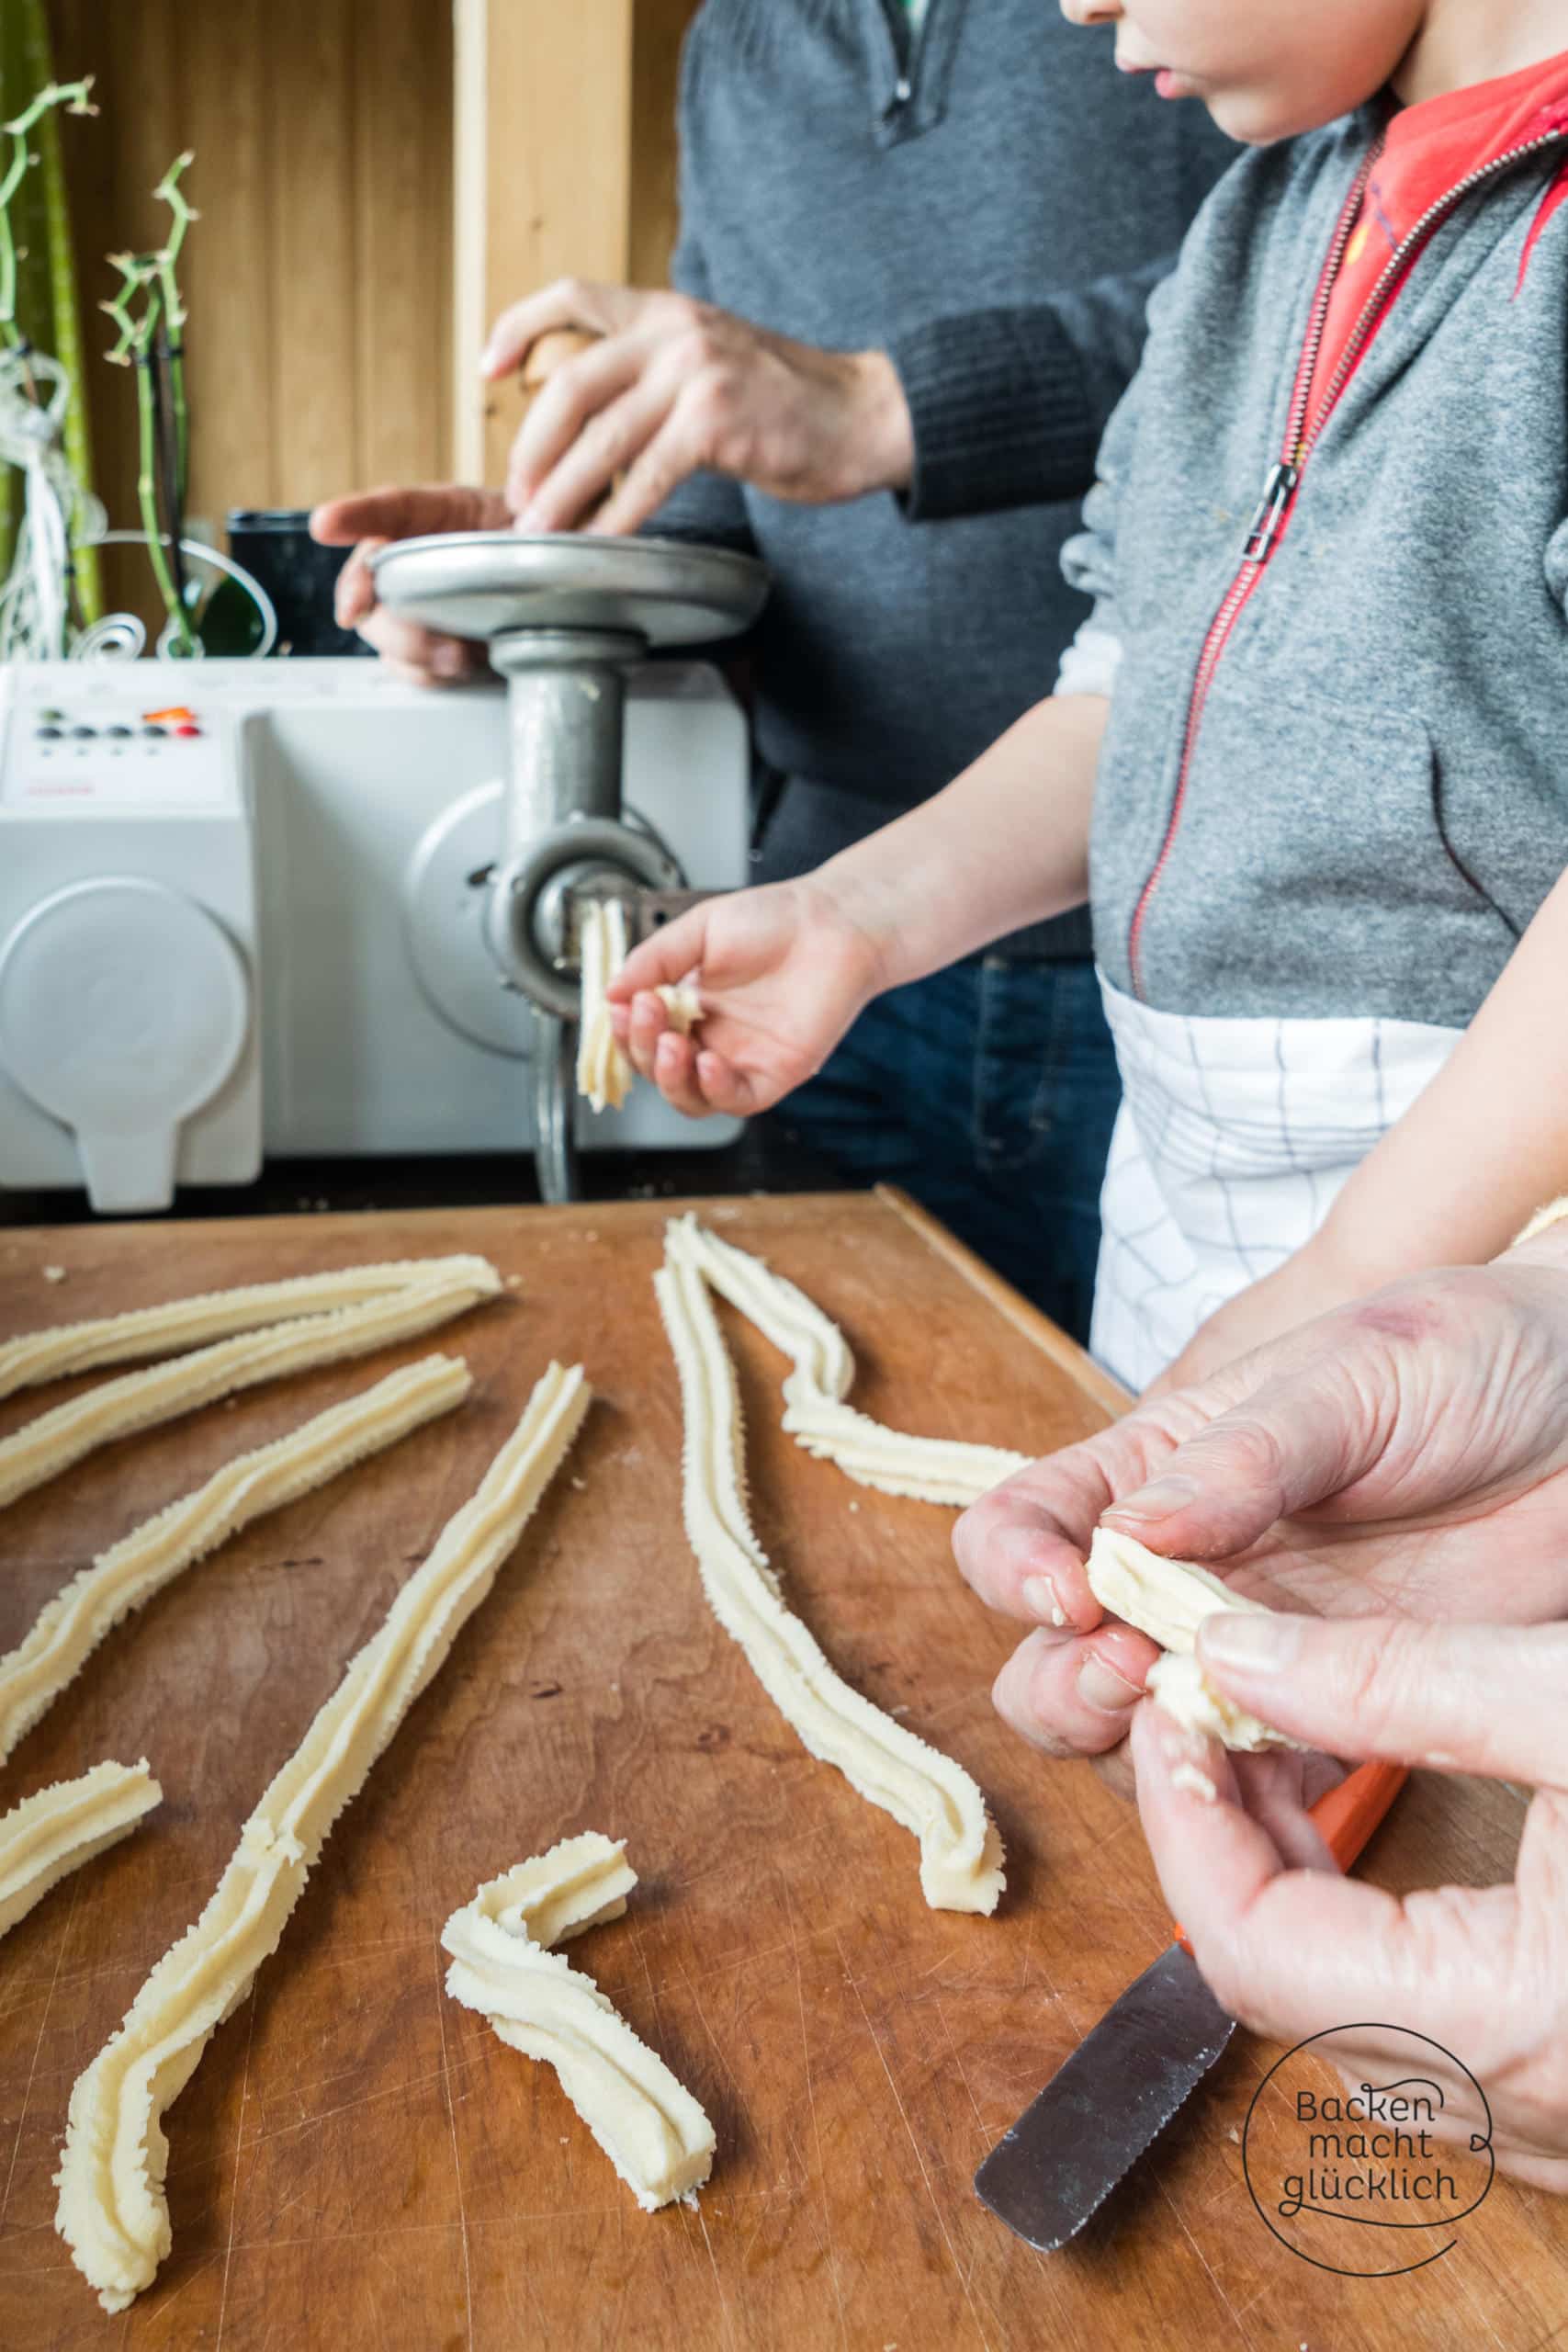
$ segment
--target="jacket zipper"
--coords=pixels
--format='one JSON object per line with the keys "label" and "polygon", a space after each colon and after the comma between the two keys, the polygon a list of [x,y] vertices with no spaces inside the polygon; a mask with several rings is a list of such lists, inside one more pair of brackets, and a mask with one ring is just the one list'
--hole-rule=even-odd
{"label": "jacket zipper", "polygon": [[1281,454],[1268,474],[1247,534],[1239,568],[1206,633],[1191,686],[1176,788],[1160,850],[1137,900],[1129,931],[1129,973],[1134,995],[1143,1001],[1142,937],[1148,913],[1169,860],[1179,826],[1203,715],[1215,671],[1236,625],[1288,525],[1308,461],[1357,367],[1374,329],[1426,242],[1468,196],[1528,158],[1568,139],[1568,129],[1557,127],[1466,175],[1426,209],[1391,255],[1358,317],[1320,403],[1311,416],[1313,389],[1331,302],[1348,245],[1384,141],[1374,141],[1346,199],[1314,301],[1295,379]]}

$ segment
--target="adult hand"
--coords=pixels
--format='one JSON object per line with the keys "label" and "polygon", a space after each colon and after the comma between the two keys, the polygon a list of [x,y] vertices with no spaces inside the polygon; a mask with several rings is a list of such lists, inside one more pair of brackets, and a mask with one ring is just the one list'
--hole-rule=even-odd
{"label": "adult hand", "polygon": [[953,1539],[962,1573],[988,1604],[1036,1626],[998,1677],[996,1704],[1020,1734],[1051,1754],[1103,1755],[1122,1740],[1156,1648],[1141,1633],[1105,1616],[1089,1589],[1081,1563],[1101,1516],[1164,1554],[1208,1561],[1241,1592],[1328,1618],[1376,1614],[1534,1623],[1568,1616],[1568,1255],[1558,1228],[1491,1265],[1410,1278],[1293,1332],[1198,1386],[1153,1398],[1101,1434],[1029,1466],[963,1515]]}
{"label": "adult hand", "polygon": [[[599,338],[588,351],[556,368],[536,397],[513,448],[506,499],[527,533],[572,528],[591,516],[596,533],[631,533],[641,527],[689,474],[708,469],[739,480],[779,499],[806,503],[831,503],[908,483],[913,466],[913,429],[897,373],[884,352],[829,352],[761,328],[711,305],[674,293],[563,280],[510,308],[497,322],[484,354],[482,370],[492,381],[514,370],[541,334],[566,326],[590,330]],[[593,513],[617,476],[624,476],[600,513]]]}
{"label": "adult hand", "polygon": [[[716,1113],[747,1115],[768,1108],[815,1071],[882,983],[876,942],[846,913],[830,888],[809,878],[714,897],[656,933],[633,952],[607,990],[613,1031],[640,1074],[655,1082],[672,1106],[695,1118]],[[656,989],[693,978],[698,983],[703,1011],[697,1036],[682,1035],[672,1026]]]}
{"label": "adult hand", "polygon": [[1143,1393],[1146,1399],[1205,1381],[1235,1361],[1338,1306],[1382,1287],[1387,1275],[1349,1264],[1336,1250],[1326,1227],[1275,1270],[1249,1284],[1205,1319],[1185,1349]]}
{"label": "adult hand", "polygon": [[370,558],[394,540],[444,532],[509,529],[513,519],[504,500],[496,492],[456,486],[433,485],[412,488],[390,487],[325,502],[311,513],[311,537],[323,545],[353,547],[335,584],[334,609],[339,627],[356,629],[399,673],[426,684],[452,684],[482,673],[487,661],[482,646],[433,631],[388,613],[377,603]]}
{"label": "adult hand", "polygon": [[[1568,2192],[1568,1725],[1562,1697],[1568,1673],[1568,1627],[1422,1623],[1382,1615],[1331,1623],[1300,1616],[1269,1620],[1237,1612],[1209,1619],[1198,1636],[1204,1672],[1235,1700],[1315,1748],[1513,1779],[1534,1788],[1511,1884],[1477,1890],[1446,1887],[1397,1897],[1336,1872],[1286,1776],[1277,1774],[1265,1805],[1240,1782],[1223,1749],[1185,1735],[1150,1702],[1135,1711],[1132,1739],[1141,1815],[1166,1898],[1185,1928],[1202,1973],[1225,2008],[1256,2031],[1288,2045],[1324,2030],[1325,2021],[1382,2018],[1452,2050],[1485,2089],[1499,2167],[1559,2193]],[[1354,2087],[1407,2071],[1402,2046],[1362,2025],[1333,2035],[1320,2045]],[[1445,2096],[1435,2134],[1461,2141],[1486,2125],[1468,2076],[1435,2063]],[[1191,1791],[1193,1764],[1218,1791],[1213,1803]],[[1517,1487],[1525,1461],[1517,1452],[1504,1486]],[[1436,1487],[1452,1501],[1452,1464]],[[1560,1519],[1562,1496],[1542,1506]]]}

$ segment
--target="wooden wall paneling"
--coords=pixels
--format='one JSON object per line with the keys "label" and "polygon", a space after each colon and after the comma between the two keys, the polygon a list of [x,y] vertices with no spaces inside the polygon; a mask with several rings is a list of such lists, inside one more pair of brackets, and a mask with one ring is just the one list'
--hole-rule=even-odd
{"label": "wooden wall paneling", "polygon": [[[274,477],[280,503],[299,506],[356,484],[361,397],[355,312],[355,144],[359,130],[355,104],[355,11],[353,0],[274,0],[268,21],[274,129],[273,203],[277,232],[272,254],[275,332],[270,355],[274,403]],[[361,27],[372,40],[379,27]]]}
{"label": "wooden wall paneling", "polygon": [[665,286],[679,224],[677,108],[680,56],[683,37],[702,0],[638,0],[635,14],[632,73],[631,214],[629,234],[629,273],[632,284],[652,287]]}
{"label": "wooden wall paneling", "polygon": [[[226,0],[226,6],[176,6],[176,0],[50,0],[58,72],[96,74],[100,117],[66,125],[65,152],[92,359],[88,378],[97,481],[117,526],[135,525],[135,387],[101,359],[112,332],[95,309],[113,285],[105,253],[161,235],[166,217],[150,193],[177,152],[196,150],[187,187],[198,212],[182,273],[191,311],[186,356],[193,420],[191,514],[220,528],[231,505],[307,504],[325,493],[391,477],[442,478],[450,459],[452,23],[440,0]],[[152,620],[157,614],[144,560],[132,554],[116,562],[109,590]]]}
{"label": "wooden wall paneling", "polygon": [[276,339],[274,279],[275,216],[271,203],[274,100],[267,37],[271,11],[262,0],[230,0],[227,7],[187,9],[182,21],[183,134],[196,154],[188,176],[191,198],[202,217],[190,229],[184,276],[191,315],[186,334],[186,371],[193,422],[190,514],[221,533],[231,506],[270,503],[274,496],[274,373],[265,360]]}
{"label": "wooden wall paneling", "polygon": [[431,39],[431,18],[446,15],[428,0],[378,0],[373,35],[361,28],[355,62],[356,357],[360,427],[354,481],[361,484],[444,477],[450,435],[450,373],[446,362],[451,304],[452,52],[449,24],[442,40]]}
{"label": "wooden wall paneling", "polygon": [[[468,176],[457,224],[457,311],[465,338],[524,293],[564,274],[624,280],[628,274],[631,164],[633,0],[588,0],[566,9],[556,0],[459,0],[456,135],[459,153],[475,140],[486,156],[481,202]],[[471,374],[478,353],[460,345],[453,357],[457,401],[456,459],[459,475],[501,481],[517,415],[516,394],[509,386],[486,393]]]}

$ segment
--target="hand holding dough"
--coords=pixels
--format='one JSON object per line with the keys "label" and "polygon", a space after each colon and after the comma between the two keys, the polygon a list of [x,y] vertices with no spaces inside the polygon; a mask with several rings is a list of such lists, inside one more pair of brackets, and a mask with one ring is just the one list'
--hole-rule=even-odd
{"label": "hand holding dough", "polygon": [[1198,1627],[1206,1616],[1224,1611],[1270,1614],[1265,1604],[1244,1596],[1199,1566],[1155,1554],[1134,1539],[1100,1526],[1094,1532],[1085,1571],[1091,1589],[1102,1606],[1159,1644],[1168,1654],[1151,1668],[1146,1688],[1163,1709],[1186,1728],[1216,1738],[1229,1748],[1254,1751],[1301,1745],[1232,1702],[1205,1679],[1195,1653]]}
{"label": "hand holding dough", "polygon": [[[606,990],[630,953],[626,905],[619,897],[589,900],[581,910],[578,928],[581,996],[576,1085],[597,1114],[608,1107],[620,1108],[629,1092],[634,1074],[630,1061],[615,1040],[611,1022]],[[690,1033],[701,1017],[700,992],[688,983],[657,989],[671,1025],[683,1035]]]}
{"label": "hand holding dough", "polygon": [[567,1840],[481,1886],[471,1902],[448,1918],[441,1940],[452,1959],[446,1987],[453,1997],[485,2015],[500,2038],[530,2057],[553,2065],[572,2105],[645,2211],[692,2193],[709,2175],[716,2142],[712,2126],[698,2103],[623,2019],[595,1984],[549,1948],[623,1912],[637,1878],[624,1859],[624,1847],[594,1832]]}

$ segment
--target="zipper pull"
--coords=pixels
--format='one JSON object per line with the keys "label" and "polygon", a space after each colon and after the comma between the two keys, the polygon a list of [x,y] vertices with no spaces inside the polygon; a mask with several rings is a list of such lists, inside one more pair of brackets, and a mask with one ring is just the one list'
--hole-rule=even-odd
{"label": "zipper pull", "polygon": [[1300,482],[1300,468],[1288,462],[1276,463],[1269,474],[1244,547],[1243,560],[1261,564],[1267,560],[1281,526],[1285,512]]}

